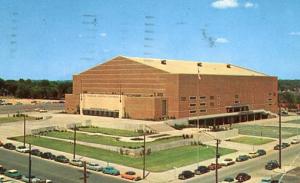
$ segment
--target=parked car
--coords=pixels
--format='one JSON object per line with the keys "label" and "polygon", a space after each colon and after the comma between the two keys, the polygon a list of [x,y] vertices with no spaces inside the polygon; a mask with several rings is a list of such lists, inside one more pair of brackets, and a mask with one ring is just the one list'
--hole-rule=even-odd
{"label": "parked car", "polygon": [[117,175],[115,176],[120,175],[120,171],[111,166],[106,166],[108,167],[104,167],[102,171],[104,174]]}
{"label": "parked car", "polygon": [[[288,147],[291,145],[288,143],[282,143],[281,149],[283,149]],[[279,150],[280,146],[279,148],[279,144],[278,143],[275,147],[274,145],[274,150]]]}
{"label": "parked car", "polygon": [[184,171],[180,174],[178,175],[178,179],[183,180],[191,178],[195,176],[195,174],[191,171],[188,170]]}
{"label": "parked car", "polygon": [[279,167],[279,162],[278,164],[277,160],[272,160],[266,163],[268,164],[265,165],[265,169],[270,170],[271,170],[275,169]]}
{"label": "parked car", "polygon": [[300,143],[300,139],[293,139],[291,142],[291,144],[299,144]]}
{"label": "parked car", "polygon": [[11,143],[7,143],[3,145],[4,148],[10,150],[14,150],[17,148]]}
{"label": "parked car", "polygon": [[4,174],[6,170],[1,164],[0,167],[0,174]]}
{"label": "parked car", "polygon": [[209,170],[215,170],[217,168],[218,169],[222,168],[222,165],[213,163],[212,163],[208,166]]}
{"label": "parked car", "polygon": [[43,179],[42,181],[41,179],[39,183],[53,183],[52,180],[47,179]]}
{"label": "parked car", "polygon": [[32,149],[31,152],[32,155],[37,156],[41,156],[42,152],[38,149]]}
{"label": "parked car", "polygon": [[255,158],[259,156],[260,155],[256,152],[250,152],[249,155],[250,158]]}
{"label": "parked car", "polygon": [[19,170],[12,169],[7,171],[4,173],[5,176],[16,179],[21,179],[22,175],[17,171]]}
{"label": "parked car", "polygon": [[63,155],[58,155],[60,156],[56,156],[55,161],[63,163],[68,163],[69,161],[70,160]]}
{"label": "parked car", "polygon": [[25,146],[18,146],[16,149],[17,152],[25,153],[29,153],[30,150],[28,150],[30,149]]}
{"label": "parked car", "polygon": [[69,165],[70,164],[74,166],[82,167],[83,166],[83,162],[81,160],[77,159],[73,159],[69,161]]}
{"label": "parked car", "polygon": [[283,144],[282,142],[282,147],[284,147],[285,148],[290,146],[290,144],[286,142],[284,142]]}
{"label": "parked car", "polygon": [[[31,176],[31,182],[34,183],[40,183],[40,179],[35,177],[36,176]],[[21,178],[22,181],[28,183],[29,183],[29,176],[27,176],[23,175]]]}
{"label": "parked car", "polygon": [[132,171],[128,171],[123,174],[121,174],[121,177],[129,180],[133,180],[137,181],[141,180],[141,177],[136,175],[136,172]]}
{"label": "parked car", "polygon": [[43,152],[45,153],[41,153],[41,158],[54,160],[56,156],[51,153],[52,152]]}
{"label": "parked car", "polygon": [[266,151],[262,149],[258,149],[260,150],[257,150],[257,154],[260,156],[266,155]]}
{"label": "parked car", "polygon": [[251,158],[247,155],[240,155],[236,158],[236,162],[241,162],[246,161]]}
{"label": "parked car", "polygon": [[204,166],[198,166],[196,170],[193,172],[197,175],[198,175],[206,173],[210,171],[208,167]]}
{"label": "parked car", "polygon": [[236,177],[235,179],[239,182],[244,182],[251,179],[251,176],[249,174],[245,173],[239,173]]}
{"label": "parked car", "polygon": [[97,171],[102,171],[103,167],[96,163],[87,163],[86,165],[87,169]]}
{"label": "parked car", "polygon": [[220,165],[225,166],[227,166],[235,164],[235,162],[233,159],[229,158],[226,158],[222,161],[221,161]]}
{"label": "parked car", "polygon": [[227,177],[220,183],[231,183],[235,181],[236,180],[232,177]]}

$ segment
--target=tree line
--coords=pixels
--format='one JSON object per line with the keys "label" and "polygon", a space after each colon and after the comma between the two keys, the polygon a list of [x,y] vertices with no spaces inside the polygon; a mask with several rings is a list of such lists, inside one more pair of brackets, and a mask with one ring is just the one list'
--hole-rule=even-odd
{"label": "tree line", "polygon": [[298,105],[300,102],[300,80],[280,80],[278,81],[279,87],[279,98],[281,103],[285,103],[289,104],[290,109],[291,108],[295,108],[297,103]]}
{"label": "tree line", "polygon": [[60,81],[38,80],[32,80],[28,79],[26,80],[22,79],[16,80],[5,80],[0,78],[0,96],[13,96],[19,98],[23,98],[44,99],[62,99],[66,93],[72,93],[72,81]]}

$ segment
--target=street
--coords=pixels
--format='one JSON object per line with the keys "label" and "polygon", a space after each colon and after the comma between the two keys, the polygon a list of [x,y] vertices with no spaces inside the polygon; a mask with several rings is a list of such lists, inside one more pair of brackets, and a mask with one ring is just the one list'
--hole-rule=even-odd
{"label": "street", "polygon": [[[44,178],[51,179],[55,183],[82,183],[83,172],[77,168],[65,165],[42,159],[41,158],[32,156],[32,174],[40,178]],[[28,175],[28,154],[21,154],[14,151],[9,151],[0,147],[0,164],[4,166],[5,168],[10,169],[15,169],[19,170],[23,174]],[[98,183],[102,182],[109,183],[123,183],[127,181],[114,178],[96,173],[89,173],[88,183]]]}
{"label": "street", "polygon": [[[241,163],[237,163],[234,165],[230,167],[222,168],[219,170],[219,181],[221,181],[226,177],[235,177],[239,173],[244,172],[249,174],[253,177],[254,175],[263,177],[275,175],[275,172],[266,170],[264,168],[265,164],[270,160],[277,160],[278,158],[278,151],[274,151],[264,156],[260,157],[253,160],[249,160]],[[295,161],[295,159],[300,151],[300,144],[298,144],[290,147],[282,151],[282,163],[283,167],[286,166],[290,165],[294,163],[299,166],[299,161]],[[215,182],[215,172],[213,171],[205,175],[198,176],[194,179],[187,182],[191,183],[195,183],[201,181],[201,183],[210,183]]]}

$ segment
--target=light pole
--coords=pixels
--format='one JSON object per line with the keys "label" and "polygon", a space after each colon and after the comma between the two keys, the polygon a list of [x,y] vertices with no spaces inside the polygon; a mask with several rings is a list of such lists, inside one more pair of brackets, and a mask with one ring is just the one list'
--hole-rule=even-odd
{"label": "light pole", "polygon": [[26,138],[26,117],[24,113],[23,116],[23,122],[24,120],[23,127],[23,145],[25,148]]}
{"label": "light pole", "polygon": [[144,137],[143,148],[144,146],[143,151],[143,179],[145,179],[146,174],[145,176],[145,171],[146,167],[145,169],[146,163],[146,134],[144,130]]}
{"label": "light pole", "polygon": [[77,128],[76,130],[76,124],[74,124],[74,137],[73,142],[74,140],[73,145],[73,159],[75,159],[76,153],[76,132]]}
{"label": "light pole", "polygon": [[282,166],[282,144],[281,140],[282,142],[281,127],[281,107],[279,103],[279,167],[281,170]]}
{"label": "light pole", "polygon": [[29,177],[29,183],[31,183],[32,182],[31,177],[31,164],[32,166],[31,162],[32,164],[31,157],[31,144],[29,144],[29,166],[28,171],[29,169],[29,175],[28,173]]}

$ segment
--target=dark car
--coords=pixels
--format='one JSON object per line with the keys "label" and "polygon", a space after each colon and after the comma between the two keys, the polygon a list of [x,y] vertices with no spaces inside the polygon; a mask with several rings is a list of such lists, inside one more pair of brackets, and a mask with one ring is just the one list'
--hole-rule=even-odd
{"label": "dark car", "polygon": [[251,176],[249,174],[245,173],[239,173],[236,177],[235,179],[239,182],[243,182],[251,179]]}
{"label": "dark car", "polygon": [[6,145],[5,143],[3,147],[6,149],[11,150],[16,150],[16,146],[15,146],[11,143],[6,143]]}
{"label": "dark car", "polygon": [[290,144],[288,143],[282,143],[282,147],[285,148],[290,146]]}
{"label": "dark car", "polygon": [[221,166],[223,165],[219,164],[212,163],[208,166],[209,170],[215,170],[216,168],[219,169],[223,167]]}
{"label": "dark car", "polygon": [[55,161],[63,163],[68,163],[69,161],[69,159],[62,155],[60,155],[56,157],[55,160]]}
{"label": "dark car", "polygon": [[262,149],[258,149],[260,150],[257,150],[257,152],[259,155],[260,156],[266,155],[266,151]]}
{"label": "dark car", "polygon": [[187,179],[194,177],[195,174],[191,171],[187,170],[185,171],[184,171],[180,174],[178,175],[178,179],[184,180]]}
{"label": "dark car", "polygon": [[236,158],[236,162],[248,161],[247,160],[251,158],[247,155],[240,155]]}
{"label": "dark car", "polygon": [[[283,149],[288,147],[291,145],[288,143],[282,143],[281,149]],[[279,150],[280,146],[279,148],[279,144],[278,143],[275,147],[274,145],[274,150]]]}
{"label": "dark car", "polygon": [[233,182],[235,181],[233,177],[227,177],[222,181],[227,183],[228,181],[228,183]]}
{"label": "dark car", "polygon": [[32,155],[37,156],[41,156],[42,152],[38,149],[32,149],[31,152]]}
{"label": "dark car", "polygon": [[268,164],[265,165],[265,169],[270,170],[271,170],[275,169],[279,167],[279,163],[275,160],[272,160],[266,163]]}
{"label": "dark car", "polygon": [[210,171],[208,167],[204,166],[198,166],[196,170],[193,172],[197,175],[198,175],[206,173]]}
{"label": "dark car", "polygon": [[41,156],[41,157],[45,159],[49,159],[54,160],[55,159],[55,155],[54,155],[50,152],[44,152],[46,153],[42,153]]}
{"label": "dark car", "polygon": [[4,174],[6,170],[1,164],[0,167],[0,174]]}

